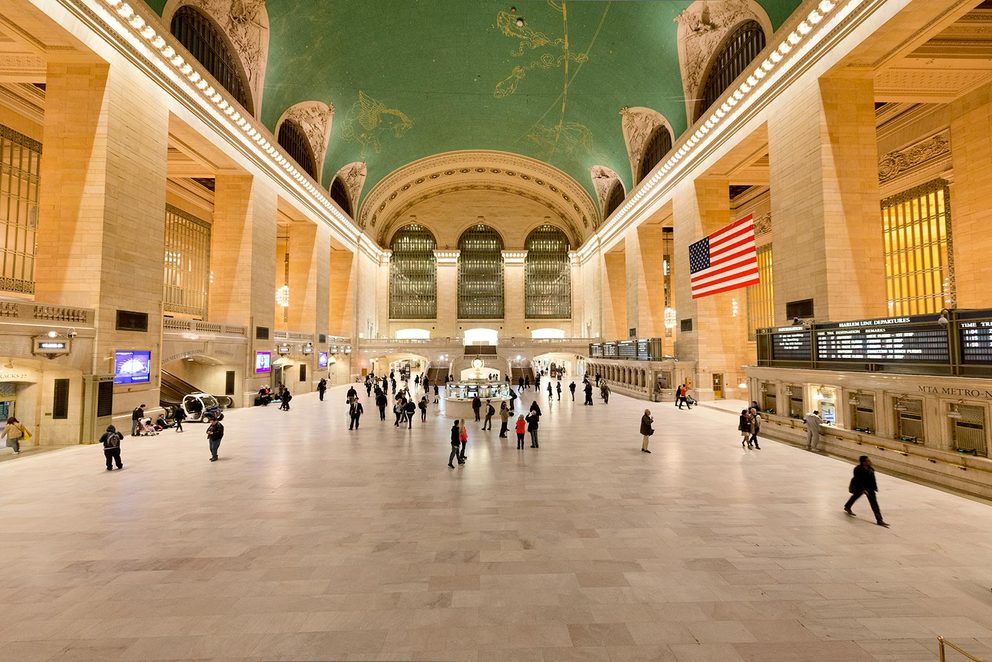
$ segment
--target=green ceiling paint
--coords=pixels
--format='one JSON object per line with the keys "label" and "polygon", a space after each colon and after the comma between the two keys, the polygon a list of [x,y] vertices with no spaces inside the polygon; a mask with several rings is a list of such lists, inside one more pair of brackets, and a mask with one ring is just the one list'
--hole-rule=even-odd
{"label": "green ceiling paint", "polygon": [[[311,99],[332,103],[336,109],[324,172],[326,184],[343,164],[364,159],[368,164],[367,192],[391,171],[419,158],[450,150],[485,149],[511,151],[543,160],[569,173],[595,197],[588,171],[594,165],[606,165],[620,174],[629,190],[631,177],[618,114],[622,106],[646,106],[665,114],[678,135],[687,128],[677,54],[675,18],[691,0],[586,1],[559,0],[270,0],[266,3],[271,28],[262,117],[270,130],[289,105]],[[790,15],[800,0],[760,0],[776,28]],[[158,12],[166,0],[146,0]],[[526,20],[523,29],[515,25],[517,16]]]}

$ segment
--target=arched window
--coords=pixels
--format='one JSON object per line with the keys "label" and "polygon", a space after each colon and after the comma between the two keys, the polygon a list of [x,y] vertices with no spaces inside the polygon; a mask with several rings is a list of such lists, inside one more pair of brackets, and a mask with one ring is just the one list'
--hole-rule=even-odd
{"label": "arched window", "polygon": [[701,87],[695,117],[696,121],[709,109],[737,77],[741,75],[752,61],[766,46],[766,36],[758,21],[750,20],[743,23],[726,39],[722,48],[714,57],[710,65],[708,73]]}
{"label": "arched window", "polygon": [[436,317],[437,298],[435,249],[436,241],[432,233],[419,224],[411,224],[403,227],[395,234],[390,245],[392,256],[390,262],[390,297],[389,301],[390,319],[432,319]]}
{"label": "arched window", "polygon": [[309,141],[302,127],[295,120],[286,120],[279,126],[278,143],[296,162],[305,172],[315,179],[319,179],[317,173],[316,162]]}
{"label": "arched window", "polygon": [[570,247],[566,236],[559,228],[546,224],[534,230],[528,237],[525,244],[527,251],[525,270],[525,314],[527,319],[566,319],[571,317],[571,270],[568,252]]}
{"label": "arched window", "polygon": [[250,114],[254,114],[249,85],[245,77],[236,54],[219,28],[205,15],[190,5],[184,5],[177,10],[171,20],[170,31],[179,41],[236,100]]}
{"label": "arched window", "polygon": [[625,198],[623,186],[619,179],[615,179],[612,184],[607,197],[607,202],[604,215],[604,219],[608,218],[623,202]]}
{"label": "arched window", "polygon": [[504,315],[503,260],[502,256],[503,244],[501,237],[494,229],[482,224],[478,224],[465,231],[459,239],[458,290],[458,318],[463,319],[502,319]]}
{"label": "arched window", "polygon": [[637,177],[638,183],[644,179],[664,157],[672,149],[672,137],[670,132],[667,127],[663,125],[655,127],[645,144],[638,170]]}
{"label": "arched window", "polygon": [[330,190],[331,199],[349,216],[354,217],[350,196],[344,183],[339,176],[333,180]]}

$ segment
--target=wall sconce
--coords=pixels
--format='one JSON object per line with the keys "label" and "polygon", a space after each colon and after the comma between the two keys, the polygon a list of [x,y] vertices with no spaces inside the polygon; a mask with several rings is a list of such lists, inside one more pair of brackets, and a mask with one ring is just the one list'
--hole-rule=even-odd
{"label": "wall sconce", "polygon": [[284,285],[276,290],[275,296],[277,304],[283,308],[288,308],[290,300],[289,297],[289,289],[288,285]]}
{"label": "wall sconce", "polygon": [[669,330],[671,330],[675,328],[677,318],[676,309],[669,307],[664,309],[664,327]]}

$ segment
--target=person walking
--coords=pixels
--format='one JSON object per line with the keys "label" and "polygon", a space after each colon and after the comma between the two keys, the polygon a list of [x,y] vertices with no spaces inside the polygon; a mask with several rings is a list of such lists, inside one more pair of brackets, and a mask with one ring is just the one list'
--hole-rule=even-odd
{"label": "person walking", "polygon": [[575,402],[574,401],[574,397],[576,389],[576,385],[573,379],[570,383],[568,388],[569,388],[571,396],[571,401]]}
{"label": "person walking", "polygon": [[[459,457],[460,440],[459,438],[460,430],[459,421],[455,419],[450,431],[450,440],[451,450],[448,463],[449,468],[454,468],[452,461]],[[459,458],[459,464],[463,464]]]}
{"label": "person walking", "polygon": [[642,446],[641,451],[645,453],[652,453],[648,448],[650,437],[654,434],[653,419],[649,410],[645,408],[640,425],[640,433],[642,436]]}
{"label": "person walking", "polygon": [[385,410],[388,403],[388,398],[384,392],[377,387],[376,390],[375,404],[379,411],[380,418],[381,422],[386,420],[386,415]]}
{"label": "person walking", "polygon": [[608,404],[609,399],[611,392],[611,390],[606,381],[607,380],[603,380],[600,388],[601,392],[601,396],[604,401],[604,404]]}
{"label": "person walking", "polygon": [[408,424],[408,429],[412,429],[412,424],[413,418],[417,410],[417,404],[412,400],[413,396],[411,395],[409,400],[407,400],[404,406],[405,419]]}
{"label": "person walking", "polygon": [[748,442],[750,435],[750,415],[748,409],[743,409],[740,414],[739,419],[738,430],[742,436],[742,448],[749,446]]}
{"label": "person walking", "polygon": [[360,424],[360,418],[364,411],[363,405],[362,405],[357,396],[352,399],[349,408],[349,413],[350,419],[349,430],[358,429]]}
{"label": "person walking", "polygon": [[[367,394],[367,397],[371,397],[371,393],[373,388],[373,379],[369,377],[366,377],[365,384],[364,383]],[[323,379],[320,381],[325,381]],[[325,383],[326,386],[326,381]]]}
{"label": "person walking", "polygon": [[509,405],[509,413],[512,415],[515,409],[515,402],[518,397],[517,393],[511,388],[509,390],[509,396],[510,400]]}
{"label": "person walking", "polygon": [[520,414],[518,417],[515,424],[515,430],[517,437],[517,450],[524,450],[524,441],[527,425],[524,415]]}
{"label": "person walking", "polygon": [[428,405],[428,399],[427,395],[423,395],[418,406],[420,410],[421,414],[421,421],[426,422],[427,409]]}
{"label": "person walking", "polygon": [[680,384],[676,390],[675,403],[676,401],[677,408],[682,409],[682,405],[685,399],[686,391],[685,384]]}
{"label": "person walking", "polygon": [[547,385],[547,389],[549,401],[549,404],[553,397],[553,387],[550,381],[549,381]]}
{"label": "person walking", "polygon": [[482,404],[481,400],[478,395],[473,397],[471,406],[474,413],[474,420],[478,422],[482,419],[480,419],[480,413]]}
{"label": "person walking", "polygon": [[210,462],[219,460],[218,454],[219,448],[224,435],[224,427],[221,421],[224,415],[218,415],[218,417],[211,422],[206,431],[206,435],[208,439],[211,456]]}
{"label": "person walking", "polygon": [[123,468],[121,457],[121,443],[123,436],[113,425],[109,425],[101,436],[99,440],[103,447],[106,461],[106,470],[111,472],[114,463],[119,470]]}
{"label": "person walking", "polygon": [[468,432],[463,418],[460,422],[458,437],[460,444],[459,464],[464,464],[466,460],[466,451],[468,439]]}
{"label": "person walking", "polygon": [[524,389],[524,377],[519,377],[518,380],[518,389],[522,392]]}
{"label": "person walking", "polygon": [[319,397],[319,401],[323,401],[324,397],[327,387],[327,382],[325,378],[321,378],[318,383],[317,388],[318,393]]}
{"label": "person walking", "polygon": [[144,408],[147,406],[143,403],[132,411],[131,437],[139,436],[141,425],[140,421],[144,418]]}
{"label": "person walking", "polygon": [[174,425],[177,433],[185,432],[183,431],[182,424],[186,417],[186,413],[181,403],[174,408],[173,415]]}
{"label": "person walking", "polygon": [[556,383],[555,391],[556,389],[557,400],[560,401],[561,399],[561,391],[562,393],[561,383],[559,379]]}
{"label": "person walking", "polygon": [[508,420],[510,415],[510,411],[505,400],[501,404],[499,413],[501,421],[501,426],[499,434],[499,438],[507,438],[508,426]]}
{"label": "person walking", "polygon": [[435,384],[433,387],[434,399],[433,401],[435,405],[439,403],[439,389],[438,385]]}
{"label": "person walking", "polygon": [[283,386],[283,388],[280,397],[281,404],[280,409],[284,411],[290,411],[290,403],[292,399],[292,395],[287,387]]}
{"label": "person walking", "polygon": [[541,415],[538,410],[534,410],[533,405],[526,418],[528,424],[527,427],[531,437],[531,448],[539,448],[538,437],[539,420]]}
{"label": "person walking", "polygon": [[26,440],[30,438],[30,434],[26,428],[19,421],[16,417],[9,417],[3,431],[3,435],[6,439],[6,446],[14,448],[14,454],[20,454],[20,444],[21,440]]}
{"label": "person walking", "polygon": [[587,378],[585,381],[584,391],[585,397],[584,406],[593,406],[593,387],[591,381],[590,383]]}
{"label": "person walking", "polygon": [[814,410],[805,417],[804,421],[807,427],[807,450],[812,451],[817,450],[819,443],[820,432],[823,421],[820,416],[818,410]]}
{"label": "person walking", "polygon": [[868,456],[863,455],[859,457],[859,463],[853,470],[853,475],[849,485],[850,499],[844,504],[844,511],[851,517],[855,516],[851,509],[854,504],[862,495],[866,496],[876,519],[876,524],[888,528],[889,524],[885,522],[880,511],[876,496],[878,489],[874,469]]}
{"label": "person walking", "polygon": [[484,423],[482,427],[483,430],[492,430],[492,418],[496,412],[495,408],[492,406],[491,401],[487,399],[486,403],[486,411],[485,416]]}
{"label": "person walking", "polygon": [[527,375],[524,380],[524,390],[529,390],[530,386],[530,377],[531,376]]}
{"label": "person walking", "polygon": [[758,435],[762,421],[760,414],[757,409],[751,409],[749,412],[749,419],[751,436],[748,441],[748,448],[750,448],[753,443],[755,449],[760,450],[760,446],[758,442]]}

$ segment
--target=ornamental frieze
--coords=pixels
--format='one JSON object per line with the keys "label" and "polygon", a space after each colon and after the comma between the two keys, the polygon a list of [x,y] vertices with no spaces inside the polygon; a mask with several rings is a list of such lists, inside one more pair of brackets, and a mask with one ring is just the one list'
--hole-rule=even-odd
{"label": "ornamental frieze", "polygon": [[933,161],[950,155],[950,139],[949,130],[945,130],[902,149],[888,152],[879,159],[878,172],[879,182],[884,184],[924,165]]}

